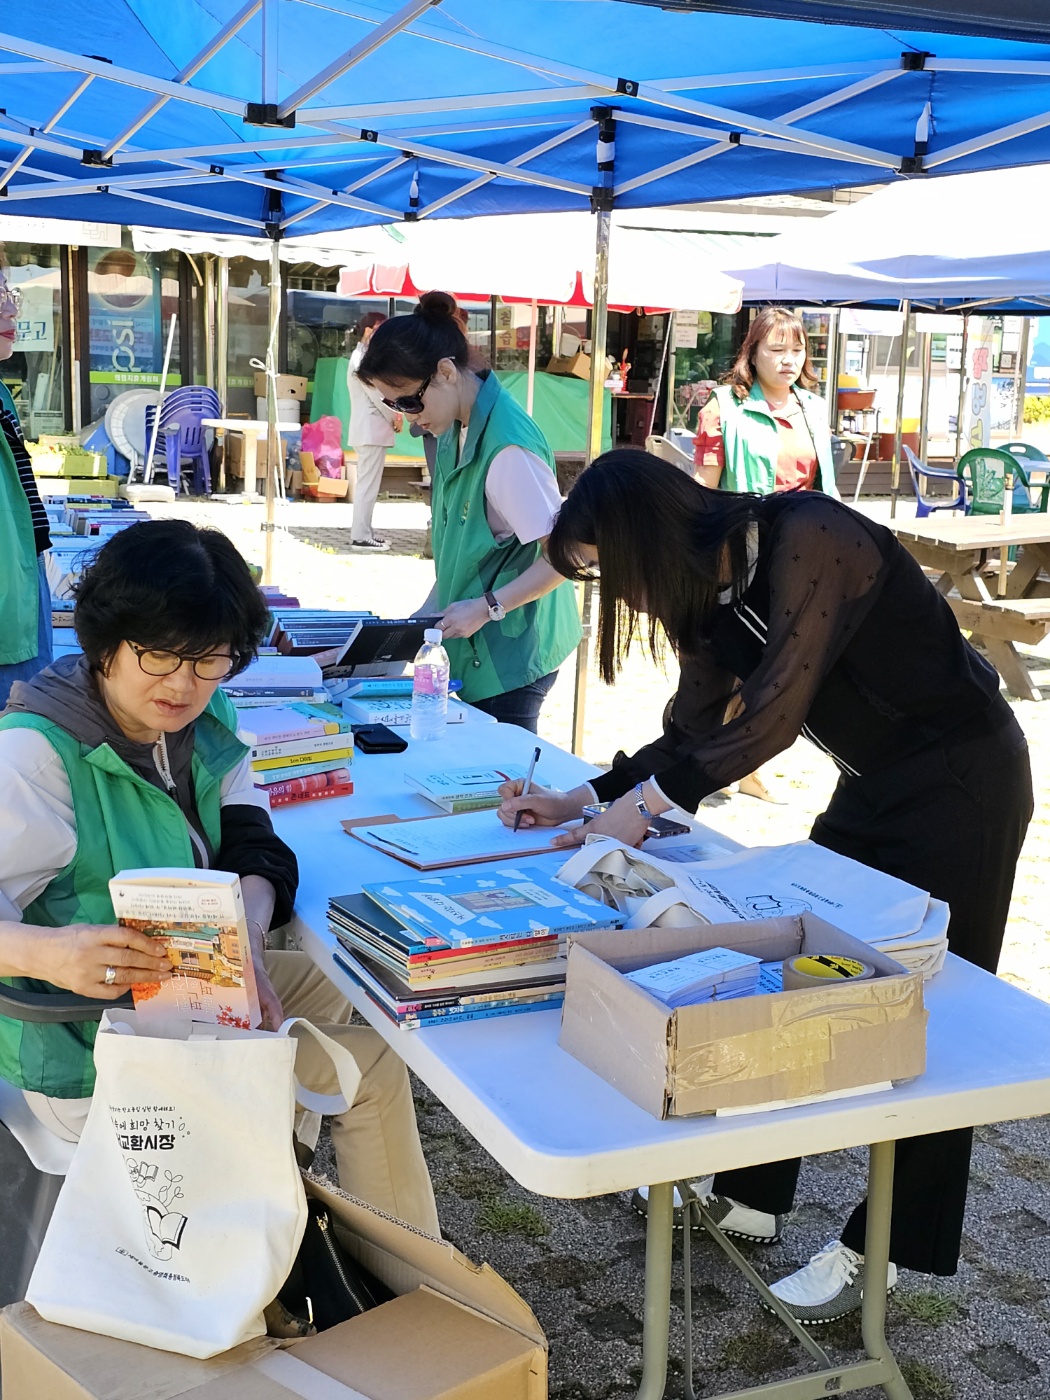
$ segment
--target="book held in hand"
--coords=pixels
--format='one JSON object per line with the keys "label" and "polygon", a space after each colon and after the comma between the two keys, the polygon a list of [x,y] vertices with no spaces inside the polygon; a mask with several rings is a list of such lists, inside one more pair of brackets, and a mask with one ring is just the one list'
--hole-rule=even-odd
{"label": "book held in hand", "polygon": [[146,1020],[176,1017],[187,1020],[246,1028],[258,1027],[261,1016],[239,876],[222,871],[173,868],[123,870],[108,882],[116,919],[122,927],[137,929],[163,943],[172,966],[172,978],[162,982],[136,984],[132,989],[136,1011]]}

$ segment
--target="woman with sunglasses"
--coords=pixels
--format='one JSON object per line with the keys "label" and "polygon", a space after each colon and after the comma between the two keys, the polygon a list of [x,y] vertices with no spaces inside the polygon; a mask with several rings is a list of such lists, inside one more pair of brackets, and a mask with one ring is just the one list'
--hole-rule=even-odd
{"label": "woman with sunglasses", "polygon": [[[212,867],[239,874],[265,1028],[276,1029],[288,1014],[317,1023],[351,1050],[363,1074],[355,1104],[333,1120],[332,1137],[342,1187],[433,1234],[439,1230],[432,1189],[419,1144],[408,1077],[400,1060],[373,1030],[349,1026],[350,1006],[304,953],[266,950],[265,934],[289,920],[299,877],[294,854],[273,830],[266,798],[252,784],[249,750],[236,736],[236,712],[218,685],[251,662],[269,617],[244,561],[226,536],[178,519],[131,525],[104,545],[79,585],[74,623],[85,652],[62,658],[28,682],[16,684],[0,724],[0,976],[38,993],[65,989],[94,998],[116,998],[135,983],[169,975],[170,966],[147,935],[117,926],[108,890],[109,879],[123,868]],[[60,1137],[79,1139],[94,1083],[94,1023],[44,1024],[0,1017],[0,1077],[22,1089],[32,1110]],[[306,1066],[312,1089],[338,1093],[331,1077]]]}
{"label": "woman with sunglasses", "polygon": [[[46,513],[40,498],[12,397],[6,385],[0,382],[0,705],[5,704],[12,682],[29,677],[50,663],[52,655],[51,602],[42,557],[51,544]],[[20,293],[8,283],[0,244],[0,365],[15,353]]]}
{"label": "woman with sunglasses", "polygon": [[432,495],[432,531],[436,584],[421,613],[438,611],[453,674],[462,680],[462,698],[500,719],[535,732],[542,703],[554,683],[558,667],[576,649],[581,633],[573,588],[545,560],[542,547],[561,502],[551,450],[536,424],[500,385],[492,370],[475,365],[452,297],[442,291],[424,294],[413,314],[392,319],[376,329],[358,369],[359,379],[374,386],[390,409],[404,414],[437,439]]}

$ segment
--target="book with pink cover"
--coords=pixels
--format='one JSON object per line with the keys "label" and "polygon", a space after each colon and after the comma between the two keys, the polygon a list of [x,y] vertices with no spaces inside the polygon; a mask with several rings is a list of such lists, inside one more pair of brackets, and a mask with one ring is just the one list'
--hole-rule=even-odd
{"label": "book with pink cover", "polygon": [[260,1024],[261,1016],[239,876],[222,871],[173,868],[122,870],[109,883],[110,895],[119,925],[138,929],[164,942],[173,969],[170,981],[136,984],[132,989],[136,1011],[146,1020],[176,1017],[197,1022],[253,1028]]}

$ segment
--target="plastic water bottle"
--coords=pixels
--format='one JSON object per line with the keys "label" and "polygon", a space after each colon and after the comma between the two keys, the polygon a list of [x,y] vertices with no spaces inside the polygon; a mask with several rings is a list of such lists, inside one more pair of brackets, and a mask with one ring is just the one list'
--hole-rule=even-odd
{"label": "plastic water bottle", "polygon": [[412,740],[431,740],[443,738],[446,732],[449,680],[449,658],[442,644],[443,635],[440,629],[427,629],[424,633],[424,643],[415,657],[410,728]]}

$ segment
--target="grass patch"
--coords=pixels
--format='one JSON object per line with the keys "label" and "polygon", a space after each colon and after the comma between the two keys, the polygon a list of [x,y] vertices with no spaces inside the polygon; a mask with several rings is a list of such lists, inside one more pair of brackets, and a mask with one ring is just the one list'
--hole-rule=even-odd
{"label": "grass patch", "polygon": [[1000,1148],[1005,1168],[1009,1174],[1036,1184],[1050,1184],[1050,1162],[1041,1157],[1031,1153]]}
{"label": "grass patch", "polygon": [[535,1240],[548,1235],[550,1226],[538,1210],[529,1205],[488,1198],[481,1206],[478,1212],[478,1224],[481,1229],[495,1234],[516,1235]]}
{"label": "grass patch", "polygon": [[955,1320],[960,1316],[960,1307],[949,1295],[930,1290],[917,1292],[897,1293],[894,1300],[897,1309],[913,1319],[926,1325],[936,1327]]}
{"label": "grass patch", "polygon": [[775,1371],[792,1365],[797,1358],[793,1352],[796,1344],[765,1328],[755,1328],[731,1338],[723,1347],[720,1363],[723,1368],[739,1370],[752,1377],[764,1377]]}
{"label": "grass patch", "polygon": [[905,1381],[911,1390],[915,1400],[954,1400],[955,1390],[950,1381],[925,1362],[906,1357],[900,1363],[900,1368]]}

